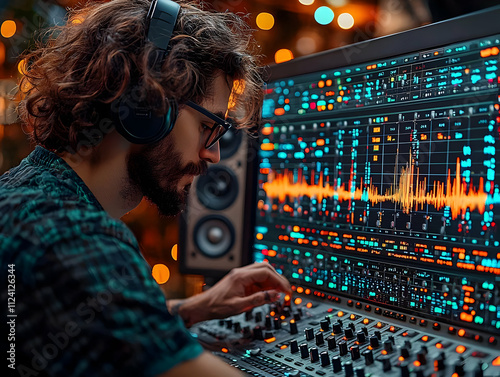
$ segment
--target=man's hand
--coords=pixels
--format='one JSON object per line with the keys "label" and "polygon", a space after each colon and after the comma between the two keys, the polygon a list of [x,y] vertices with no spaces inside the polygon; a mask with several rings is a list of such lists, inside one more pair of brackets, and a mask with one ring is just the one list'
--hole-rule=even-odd
{"label": "man's hand", "polygon": [[241,313],[258,306],[278,300],[280,292],[291,295],[290,283],[282,276],[278,274],[272,266],[267,263],[255,263],[250,265],[232,270],[214,286],[201,294],[191,297],[185,300],[168,300],[167,304],[170,312],[181,316],[188,327],[198,322],[210,319],[223,318]]}

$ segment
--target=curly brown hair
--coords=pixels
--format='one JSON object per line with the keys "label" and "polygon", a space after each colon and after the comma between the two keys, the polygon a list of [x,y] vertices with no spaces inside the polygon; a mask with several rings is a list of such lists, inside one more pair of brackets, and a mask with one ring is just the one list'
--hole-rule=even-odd
{"label": "curly brown hair", "polygon": [[151,0],[113,0],[106,3],[94,3],[77,10],[70,11],[66,25],[52,28],[43,34],[33,51],[25,53],[26,71],[19,86],[23,99],[18,106],[19,118],[33,130],[31,137],[34,142],[51,150],[77,152],[81,140],[105,118],[112,119],[110,115],[112,105],[124,95],[133,90],[139,98],[160,113],[167,112],[168,100],[174,98],[181,105],[188,100],[199,102],[210,93],[211,84],[220,70],[240,85],[234,87],[232,100],[239,127],[248,128],[260,125],[263,94],[261,72],[256,46],[251,29],[242,18],[229,12],[219,13],[202,10],[192,2],[180,1],[181,9],[169,46],[170,50],[163,62],[158,48],[146,39],[146,17]]}

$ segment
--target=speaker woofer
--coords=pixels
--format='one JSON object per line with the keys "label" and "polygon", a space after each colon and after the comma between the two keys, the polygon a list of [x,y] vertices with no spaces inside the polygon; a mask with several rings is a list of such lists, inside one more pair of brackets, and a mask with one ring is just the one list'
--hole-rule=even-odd
{"label": "speaker woofer", "polygon": [[220,149],[220,156],[221,160],[227,159],[235,154],[239,148],[242,140],[242,132],[236,129],[232,128],[227,131],[219,141]]}
{"label": "speaker woofer", "polygon": [[193,239],[196,246],[203,255],[212,258],[219,258],[221,257],[230,251],[234,244],[235,238],[234,228],[230,222],[223,216],[212,215],[202,218],[196,225],[193,234]]}
{"label": "speaker woofer", "polygon": [[196,193],[199,200],[204,206],[210,209],[219,211],[227,208],[234,202],[238,195],[238,181],[233,171],[224,166],[213,166],[208,169],[207,174],[199,177],[196,186]]}

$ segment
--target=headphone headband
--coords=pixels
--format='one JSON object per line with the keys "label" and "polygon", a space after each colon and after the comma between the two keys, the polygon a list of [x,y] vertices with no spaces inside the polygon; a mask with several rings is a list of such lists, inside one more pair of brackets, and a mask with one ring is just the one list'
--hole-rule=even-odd
{"label": "headphone headband", "polygon": [[164,51],[164,55],[166,55],[168,51],[168,45],[173,32],[180,8],[180,5],[170,0],[153,0],[147,15],[148,28],[147,37],[156,47]]}

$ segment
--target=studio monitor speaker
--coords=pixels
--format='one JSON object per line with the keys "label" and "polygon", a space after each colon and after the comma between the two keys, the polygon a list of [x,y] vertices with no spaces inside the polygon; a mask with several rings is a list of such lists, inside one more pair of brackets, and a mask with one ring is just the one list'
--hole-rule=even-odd
{"label": "studio monitor speaker", "polygon": [[192,185],[186,209],[180,218],[179,263],[181,273],[199,274],[209,277],[219,278],[233,268],[245,265],[251,261],[250,244],[253,237],[253,225],[255,208],[256,156],[256,150],[253,142],[244,131],[235,131],[229,130],[220,141],[221,161],[217,164],[210,164],[206,174],[195,179]]}

